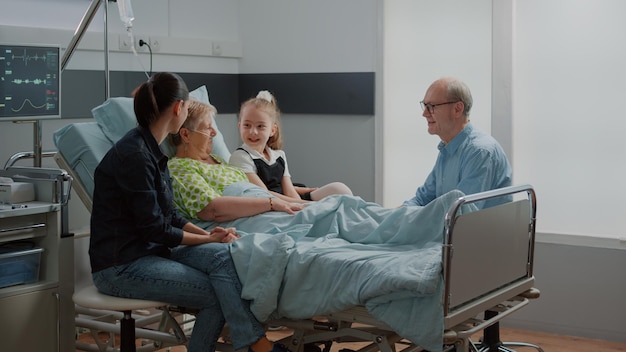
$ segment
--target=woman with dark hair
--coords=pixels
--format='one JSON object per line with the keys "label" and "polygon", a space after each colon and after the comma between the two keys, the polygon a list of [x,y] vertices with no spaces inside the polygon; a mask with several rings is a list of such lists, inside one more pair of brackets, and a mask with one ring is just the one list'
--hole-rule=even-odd
{"label": "woman with dark hair", "polygon": [[199,309],[191,338],[188,344],[188,351],[213,351],[224,324],[228,322],[235,350],[249,346],[253,352],[262,352],[286,350],[283,345],[273,345],[265,336],[265,330],[250,311],[250,302],[241,298],[241,286],[227,244],[239,238],[233,228],[215,228],[209,232],[196,226],[178,214],[174,207],[167,158],[158,146],[170,134],[177,133],[187,116],[189,92],[183,80],[174,73],[157,73],[134,91],[134,108],[139,126],[130,131],[109,150],[96,169],[89,251],[93,281],[100,292],[113,296],[161,301]]}

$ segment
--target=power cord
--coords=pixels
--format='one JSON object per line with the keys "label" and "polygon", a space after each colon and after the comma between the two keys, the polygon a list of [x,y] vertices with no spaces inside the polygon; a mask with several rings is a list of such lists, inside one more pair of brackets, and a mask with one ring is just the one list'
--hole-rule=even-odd
{"label": "power cord", "polygon": [[151,46],[146,42],[142,39],[139,40],[139,45],[140,47],[144,46],[144,45],[148,47],[150,55],[150,69],[149,76],[152,76],[152,58],[153,56]]}

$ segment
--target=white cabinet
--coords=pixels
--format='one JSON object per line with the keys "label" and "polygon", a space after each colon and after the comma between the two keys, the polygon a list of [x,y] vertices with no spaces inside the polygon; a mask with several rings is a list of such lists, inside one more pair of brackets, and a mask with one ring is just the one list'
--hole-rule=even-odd
{"label": "white cabinet", "polygon": [[59,307],[58,286],[47,289],[37,289],[29,290],[19,294],[3,296],[0,300],[0,305],[3,317],[0,323],[2,339],[0,343],[3,351],[58,351],[60,339],[58,330],[59,326],[58,311]]}
{"label": "white cabinet", "polygon": [[[36,281],[7,286],[6,276],[0,292],[0,350],[27,352],[51,351],[64,352],[74,350],[75,329],[74,324],[74,306],[72,300],[74,282],[73,263],[73,237],[62,230],[62,217],[63,203],[58,199],[63,187],[52,170],[42,171],[34,169],[28,174],[29,182],[35,182],[37,201],[24,203],[24,207],[15,209],[4,207],[0,208],[0,248],[30,246],[43,249],[40,256],[38,277]],[[11,265],[5,265],[3,275],[9,275],[12,269]],[[16,171],[0,170],[1,177]],[[39,174],[41,179],[32,177]],[[21,175],[26,170],[19,169]]]}

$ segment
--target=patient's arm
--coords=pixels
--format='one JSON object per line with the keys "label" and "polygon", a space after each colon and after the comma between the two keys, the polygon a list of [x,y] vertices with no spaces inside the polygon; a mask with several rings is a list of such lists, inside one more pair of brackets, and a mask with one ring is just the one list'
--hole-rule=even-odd
{"label": "patient's arm", "polygon": [[242,197],[223,196],[215,198],[205,207],[201,211],[197,213],[198,218],[205,221],[212,221],[221,222],[234,220],[240,218],[252,216],[270,211],[278,211],[285,212],[289,214],[293,214],[303,208],[301,204],[289,202],[278,198],[264,198]]}

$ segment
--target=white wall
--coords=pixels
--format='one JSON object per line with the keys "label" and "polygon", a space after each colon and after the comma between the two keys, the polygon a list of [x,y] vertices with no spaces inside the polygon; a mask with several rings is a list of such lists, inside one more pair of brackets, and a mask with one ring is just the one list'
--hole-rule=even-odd
{"label": "white wall", "polygon": [[397,0],[385,2],[384,38],[383,119],[383,205],[388,206],[397,206],[404,200],[413,196],[417,187],[423,183],[434,164],[438,151],[439,137],[428,135],[426,123],[419,104],[431,82],[443,76],[455,76],[465,81],[473,92],[474,104],[471,114],[471,122],[490,133],[491,110],[491,0],[464,2],[450,0],[440,1],[427,1]]}
{"label": "white wall", "polygon": [[377,30],[378,16],[376,0],[346,1],[322,0],[316,1],[270,0],[258,1],[240,0],[240,24],[244,55],[240,63],[241,73],[280,73],[303,72],[372,72],[376,66],[377,50]]}
{"label": "white wall", "polygon": [[536,187],[540,203],[538,231],[548,233],[616,238],[622,237],[622,248],[626,248],[626,232],[622,220],[625,207],[626,189],[623,185],[626,171],[623,137],[626,124],[623,111],[626,52],[626,21],[622,18],[626,10],[626,2],[618,0],[587,1],[583,0],[526,0],[516,2],[514,120],[515,179],[527,181]]}

